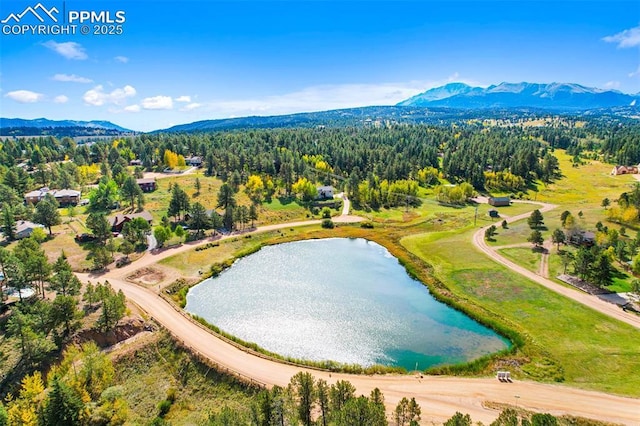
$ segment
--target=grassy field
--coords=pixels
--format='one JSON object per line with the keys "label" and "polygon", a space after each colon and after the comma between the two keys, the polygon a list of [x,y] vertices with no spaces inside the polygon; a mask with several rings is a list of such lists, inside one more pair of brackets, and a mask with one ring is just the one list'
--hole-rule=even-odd
{"label": "grassy field", "polygon": [[205,424],[209,414],[218,413],[225,405],[235,410],[247,411],[257,391],[232,378],[202,364],[178,347],[166,336],[161,336],[136,350],[117,357],[115,361],[116,381],[129,407],[129,413],[127,424],[149,424],[156,416],[158,412],[157,404],[167,398],[168,393],[175,393],[175,400],[164,419],[171,424],[180,425]]}
{"label": "grassy field", "polygon": [[582,387],[635,396],[640,396],[640,378],[636,373],[640,351],[636,343],[640,335],[637,329],[609,318],[527,280],[490,260],[472,246],[471,239],[474,229],[470,227],[464,231],[420,234],[404,238],[401,242],[408,250],[434,266],[435,275],[445,283],[456,296],[487,308],[528,338],[522,354],[527,361],[520,369],[518,376],[542,380],[555,380]]}
{"label": "grassy field", "polygon": [[[600,222],[612,229],[620,230],[621,226],[606,221],[606,211],[601,205],[602,199],[606,197],[613,201],[622,193],[638,181],[629,175],[613,176],[609,175],[611,166],[597,161],[592,161],[585,165],[573,168],[570,156],[558,149],[554,154],[558,157],[563,177],[555,182],[543,187],[536,196],[536,200],[557,204],[559,207],[544,214],[544,226],[541,230],[544,239],[548,242],[554,229],[562,229],[560,217],[563,211],[569,211],[575,219],[577,226],[581,229],[595,231],[596,223]],[[508,230],[498,227],[498,232],[489,243],[492,247],[524,243],[532,231],[525,220],[509,224]],[[624,271],[618,263],[613,262],[616,272],[612,285],[607,289],[617,292],[625,292],[631,290],[631,282],[634,277]],[[567,285],[554,277],[565,271],[557,253],[557,249],[553,249],[549,258],[549,278],[563,285]],[[532,270],[532,259],[521,251],[522,256],[506,251],[500,251],[508,258],[518,264]],[[561,249],[572,251],[576,250],[569,246]],[[635,234],[632,230],[627,235]],[[568,273],[573,269],[569,266]]]}
{"label": "grassy field", "polygon": [[534,272],[538,272],[542,255],[538,250],[538,252],[534,251],[531,247],[515,247],[513,248],[509,248],[499,249],[498,252],[505,257],[517,263]]}

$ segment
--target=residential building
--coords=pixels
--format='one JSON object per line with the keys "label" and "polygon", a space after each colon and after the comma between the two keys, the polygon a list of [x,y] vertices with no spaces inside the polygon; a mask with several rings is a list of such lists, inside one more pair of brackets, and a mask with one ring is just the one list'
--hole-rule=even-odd
{"label": "residential building", "polygon": [[151,225],[153,219],[151,214],[148,211],[144,210],[138,213],[124,214],[118,214],[110,219],[110,223],[112,227],[112,231],[120,233],[125,223],[139,217],[144,219]]}
{"label": "residential building", "polygon": [[335,189],[331,186],[319,186],[321,187],[317,187],[317,198],[326,199],[330,199],[334,197],[334,193]]}
{"label": "residential building", "polygon": [[137,179],[136,182],[142,190],[144,192],[152,192],[156,190],[156,180],[152,178],[140,178],[142,179]]}

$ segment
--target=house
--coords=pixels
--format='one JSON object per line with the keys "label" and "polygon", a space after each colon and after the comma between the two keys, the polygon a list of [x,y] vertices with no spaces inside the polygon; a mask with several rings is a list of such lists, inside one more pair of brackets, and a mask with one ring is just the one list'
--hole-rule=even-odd
{"label": "house", "polygon": [[500,216],[498,211],[494,209],[490,209],[489,211],[488,209],[488,213],[491,218],[499,218]]}
{"label": "house", "polygon": [[110,219],[110,223],[112,227],[112,231],[120,233],[125,223],[139,217],[144,219],[151,225],[153,219],[151,215],[148,211],[144,210],[142,212],[129,214],[118,214]]}
{"label": "house", "polygon": [[29,237],[35,229],[39,228],[43,229],[44,227],[43,225],[34,223],[29,221],[20,220],[16,222],[16,230],[15,234],[17,239],[21,239]]}
{"label": "house", "polygon": [[139,186],[143,192],[152,192],[156,190],[156,183],[155,179],[151,178],[143,178],[139,179],[136,179],[136,182]]}
{"label": "house", "polygon": [[24,195],[25,203],[29,204],[30,203],[34,205],[43,200],[47,194],[51,194],[60,205],[77,205],[80,200],[81,192],[71,189],[51,190],[47,187],[41,187],[43,188],[29,192]]}
{"label": "house", "polygon": [[495,207],[505,206],[509,206],[511,202],[509,197],[490,197],[488,200],[488,204]]}
{"label": "house", "polygon": [[630,166],[616,165],[611,172],[611,175],[616,175],[631,174],[638,174],[638,170],[640,165],[638,166]]}
{"label": "house", "polygon": [[569,239],[570,243],[576,246],[585,246],[590,247],[594,245],[596,241],[595,233],[589,231],[579,230],[571,235]]}
{"label": "house", "polygon": [[197,156],[193,156],[185,158],[185,164],[189,166],[196,167],[202,167],[203,161],[201,157]]}
{"label": "house", "polygon": [[130,166],[140,166],[142,165],[142,161],[138,159],[134,159],[136,160],[131,160],[129,163]]}
{"label": "house", "polygon": [[321,187],[317,187],[317,198],[324,199],[330,199],[334,197],[334,193],[335,189],[331,186],[319,186]]}
{"label": "house", "polygon": [[64,189],[60,190],[54,191],[54,197],[58,203],[62,206],[71,205],[77,205],[80,201],[81,192],[79,191],[68,189]]}

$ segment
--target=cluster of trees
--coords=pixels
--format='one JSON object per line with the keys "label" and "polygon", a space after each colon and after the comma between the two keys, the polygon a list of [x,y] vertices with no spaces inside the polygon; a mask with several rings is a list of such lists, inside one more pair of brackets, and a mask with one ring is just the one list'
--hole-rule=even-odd
{"label": "cluster of trees", "polygon": [[165,149],[163,157],[163,162],[165,166],[171,169],[181,167],[185,167],[186,165],[185,159],[183,155],[177,154],[169,149]]}
{"label": "cluster of trees", "polygon": [[376,175],[371,174],[368,179],[362,181],[352,189],[349,185],[349,198],[356,207],[368,207],[375,210],[381,207],[389,208],[401,205],[404,206],[416,206],[420,204],[420,200],[418,197],[418,182],[413,180],[402,179],[390,182],[386,180],[381,181]]}
{"label": "cluster of trees", "polygon": [[[607,217],[609,221],[630,225],[637,225],[640,218],[640,183],[636,182],[631,191],[628,191],[621,193],[617,200],[617,205],[610,208],[607,212]],[[606,209],[612,202],[607,198],[602,200],[602,206]]]}
{"label": "cluster of trees", "polygon": [[[221,186],[217,195],[217,203],[215,207],[224,209],[223,215],[214,210],[209,211],[199,202],[191,203],[187,194],[177,183],[170,186],[171,196],[166,216],[162,219],[162,223],[152,230],[160,248],[173,236],[183,237],[185,233],[180,223],[184,223],[195,232],[192,236],[196,238],[202,238],[206,229],[223,230],[245,229],[249,224],[252,228],[258,217],[258,209],[256,205],[260,199],[257,193],[263,187],[257,184],[258,179],[253,179],[254,184],[250,189],[244,188],[248,192],[252,192],[253,203],[248,206],[237,204],[236,195],[239,188],[229,183],[225,183]],[[173,217],[173,223],[166,217]]]}
{"label": "cluster of trees", "polygon": [[[293,377],[286,388],[276,386],[269,390],[262,391],[257,395],[256,402],[247,410],[234,410],[224,407],[219,414],[210,415],[207,424],[211,426],[219,426],[239,424],[257,426],[301,425],[306,426],[385,426],[390,424],[396,426],[417,426],[421,420],[422,410],[414,398],[402,398],[391,414],[391,422],[388,422],[384,403],[384,396],[377,387],[367,396],[363,395],[357,396],[355,388],[348,381],[340,380],[331,386],[322,379],[316,381],[310,373],[300,372]],[[546,413],[525,414],[513,409],[504,409],[490,426],[555,426],[559,423],[556,417]],[[443,424],[446,426],[472,426],[474,423],[468,414],[457,412]]]}
{"label": "cluster of trees", "polygon": [[442,203],[460,205],[465,203],[476,193],[472,185],[466,182],[462,182],[461,184],[452,186],[453,185],[439,185],[434,188],[434,193],[438,201]]}
{"label": "cluster of trees", "polygon": [[[609,228],[600,222],[596,224],[595,240],[592,245],[585,244],[582,236],[584,231],[579,222],[569,211],[563,211],[560,216],[562,229],[554,229],[551,238],[553,243],[558,245],[558,251],[566,272],[567,267],[572,265],[574,274],[587,281],[598,286],[603,287],[610,285],[615,274],[614,261],[626,268],[629,260],[637,258],[640,265],[640,258],[637,251],[640,247],[640,233],[634,238],[627,237],[625,228],[618,230]],[[579,246],[575,252],[565,251],[560,251],[560,245],[574,243]],[[582,218],[582,213],[578,212],[578,217]]]}
{"label": "cluster of trees", "polygon": [[6,407],[0,404],[0,425],[42,425],[47,426],[70,425],[120,425],[125,423],[128,415],[128,407],[120,388],[113,385],[115,373],[112,363],[107,354],[102,352],[92,341],[79,348],[71,346],[65,351],[62,361],[50,370],[45,380],[40,372],[36,372],[23,378],[17,393],[8,395]]}
{"label": "cluster of trees", "polygon": [[[387,425],[383,394],[376,387],[369,396],[356,396],[355,387],[348,381],[340,380],[331,386],[322,379],[316,381],[310,373],[300,372],[291,378],[289,385],[285,388],[275,386],[270,390],[264,390],[257,395],[255,403],[246,411],[225,409],[219,414],[209,416],[208,425],[243,424],[260,426],[295,425],[313,426],[311,425],[356,426],[364,425],[377,426]],[[403,398],[394,411],[394,424],[401,426],[417,425],[420,420],[421,409],[414,399]]]}
{"label": "cluster of trees", "polygon": [[[51,265],[39,244],[32,236],[20,241],[13,251],[0,247],[0,267],[5,277],[2,285],[18,290],[20,301],[13,308],[7,323],[7,330],[10,335],[15,337],[25,363],[30,364],[39,362],[49,353],[59,347],[62,343],[78,326],[83,313],[79,308],[81,284],[73,272],[63,252]],[[107,283],[96,288],[89,286],[85,298],[90,297],[92,309],[101,309],[98,325],[100,329],[111,330],[124,314],[124,294],[115,292]],[[36,296],[23,300],[22,291],[29,288],[35,289]],[[45,290],[55,292],[55,298],[45,298]]]}

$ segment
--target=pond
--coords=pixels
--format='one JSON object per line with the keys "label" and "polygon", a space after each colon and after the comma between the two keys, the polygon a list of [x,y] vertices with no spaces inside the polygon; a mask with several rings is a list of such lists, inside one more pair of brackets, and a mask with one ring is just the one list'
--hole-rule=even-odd
{"label": "pond", "polygon": [[508,341],[462,313],[434,299],[423,284],[411,278],[398,260],[379,244],[363,239],[330,238],[295,242],[264,247],[258,252],[241,259],[218,277],[208,279],[191,288],[187,296],[186,310],[203,318],[230,334],[284,356],[315,361],[329,360],[348,364],[401,366],[408,370],[421,369],[436,365],[469,361],[509,347]]}

